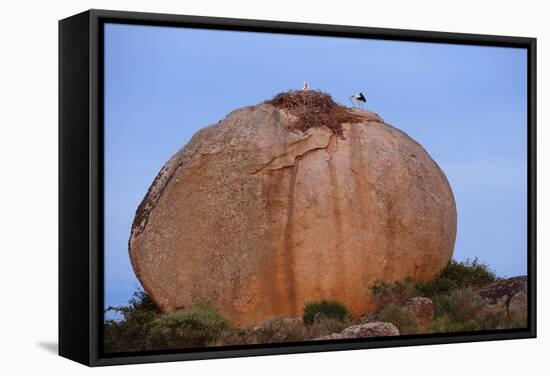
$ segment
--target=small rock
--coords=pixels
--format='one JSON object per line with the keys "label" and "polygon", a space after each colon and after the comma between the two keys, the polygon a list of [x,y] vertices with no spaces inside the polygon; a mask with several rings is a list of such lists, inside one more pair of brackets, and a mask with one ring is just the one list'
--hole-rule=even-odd
{"label": "small rock", "polygon": [[342,331],[341,334],[343,339],[352,338],[378,337],[381,336],[397,336],[400,334],[398,328],[394,324],[386,322],[372,322],[370,323],[350,326]]}
{"label": "small rock", "polygon": [[524,292],[520,292],[516,294],[510,299],[510,301],[508,307],[509,312],[513,312],[526,313],[528,310],[528,297],[526,293]]}
{"label": "small rock", "polygon": [[433,303],[431,299],[424,297],[415,297],[408,300],[404,305],[402,309],[410,314],[416,321],[420,327],[425,328],[432,322],[434,316],[435,308]]}

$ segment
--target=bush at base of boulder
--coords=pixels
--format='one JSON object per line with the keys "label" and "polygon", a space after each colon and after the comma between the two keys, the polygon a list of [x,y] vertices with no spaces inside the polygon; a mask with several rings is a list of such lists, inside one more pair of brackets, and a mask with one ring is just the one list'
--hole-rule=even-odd
{"label": "bush at base of boulder", "polygon": [[336,301],[327,300],[323,300],[310,302],[305,304],[302,317],[303,321],[306,325],[312,325],[314,321],[322,318],[331,319],[343,321],[351,319],[351,316],[348,311],[344,305]]}
{"label": "bush at base of boulder", "polygon": [[230,329],[229,323],[223,315],[211,305],[206,303],[199,303],[180,311],[176,311],[170,314],[160,316],[153,322],[148,339],[150,348],[157,350],[164,349],[175,349],[191,347],[200,347],[208,345],[214,342],[221,337],[224,332]]}
{"label": "bush at base of boulder", "polygon": [[461,262],[452,259],[447,266],[442,271],[438,277],[432,281],[427,283],[421,284],[418,287],[423,296],[432,297],[438,295],[448,295],[454,290],[470,287],[475,288],[495,281],[497,278],[494,272],[490,269],[488,265],[481,262],[477,258]]}
{"label": "bush at base of boulder", "polygon": [[411,278],[405,278],[405,279],[396,281],[389,283],[377,280],[369,288],[371,297],[376,304],[380,307],[384,307],[392,303],[395,304],[400,305],[417,294],[417,283]]}

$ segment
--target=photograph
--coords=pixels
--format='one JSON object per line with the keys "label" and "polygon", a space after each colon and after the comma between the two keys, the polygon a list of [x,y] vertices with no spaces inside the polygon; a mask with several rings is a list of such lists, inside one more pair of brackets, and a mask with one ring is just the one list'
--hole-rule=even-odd
{"label": "photograph", "polygon": [[429,337],[470,333],[515,331],[528,328],[528,52],[526,48],[261,32],[107,22],[103,26],[103,237],[103,350],[106,355],[207,348],[350,341],[413,336]]}
{"label": "photograph", "polygon": [[8,2],[4,7],[2,77],[2,194],[2,330],[0,375],[112,376],[192,375],[209,376],[356,376],[357,370],[367,374],[405,374],[409,376],[538,375],[549,366],[550,335],[548,295],[550,259],[544,254],[550,243],[545,192],[550,190],[550,132],[545,128],[550,86],[550,30],[543,2],[462,1],[450,4],[435,0],[375,2],[355,0],[331,2],[284,0],[265,2],[242,0],[132,0],[86,1],[63,0],[52,2]]}

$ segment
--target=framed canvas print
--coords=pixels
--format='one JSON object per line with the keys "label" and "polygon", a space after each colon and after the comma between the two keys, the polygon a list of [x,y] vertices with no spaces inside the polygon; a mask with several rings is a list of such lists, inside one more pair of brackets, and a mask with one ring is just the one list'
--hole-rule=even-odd
{"label": "framed canvas print", "polygon": [[535,153],[536,40],[532,38],[449,33],[93,10],[59,21],[60,150],[59,354],[88,366],[525,338],[536,336]]}

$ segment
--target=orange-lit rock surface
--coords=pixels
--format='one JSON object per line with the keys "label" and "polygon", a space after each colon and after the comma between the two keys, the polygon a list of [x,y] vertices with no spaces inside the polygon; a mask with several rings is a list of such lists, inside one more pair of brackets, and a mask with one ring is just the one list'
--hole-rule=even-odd
{"label": "orange-lit rock surface", "polygon": [[271,316],[300,317],[305,302],[320,299],[333,299],[342,302],[356,317],[374,308],[369,298],[368,286],[375,280],[391,281],[409,276],[422,280],[432,279],[451,259],[456,235],[456,207],[450,186],[444,174],[421,145],[371,112],[341,107],[353,115],[354,122],[341,124],[342,137],[327,127],[311,127],[304,131],[292,130],[297,117],[268,103],[235,110],[217,124],[202,129],[178,152],[163,167],[137,211],[129,242],[130,257],[135,271],[144,288],[163,311],[171,311],[202,300],[211,300],[235,325],[256,324]]}

